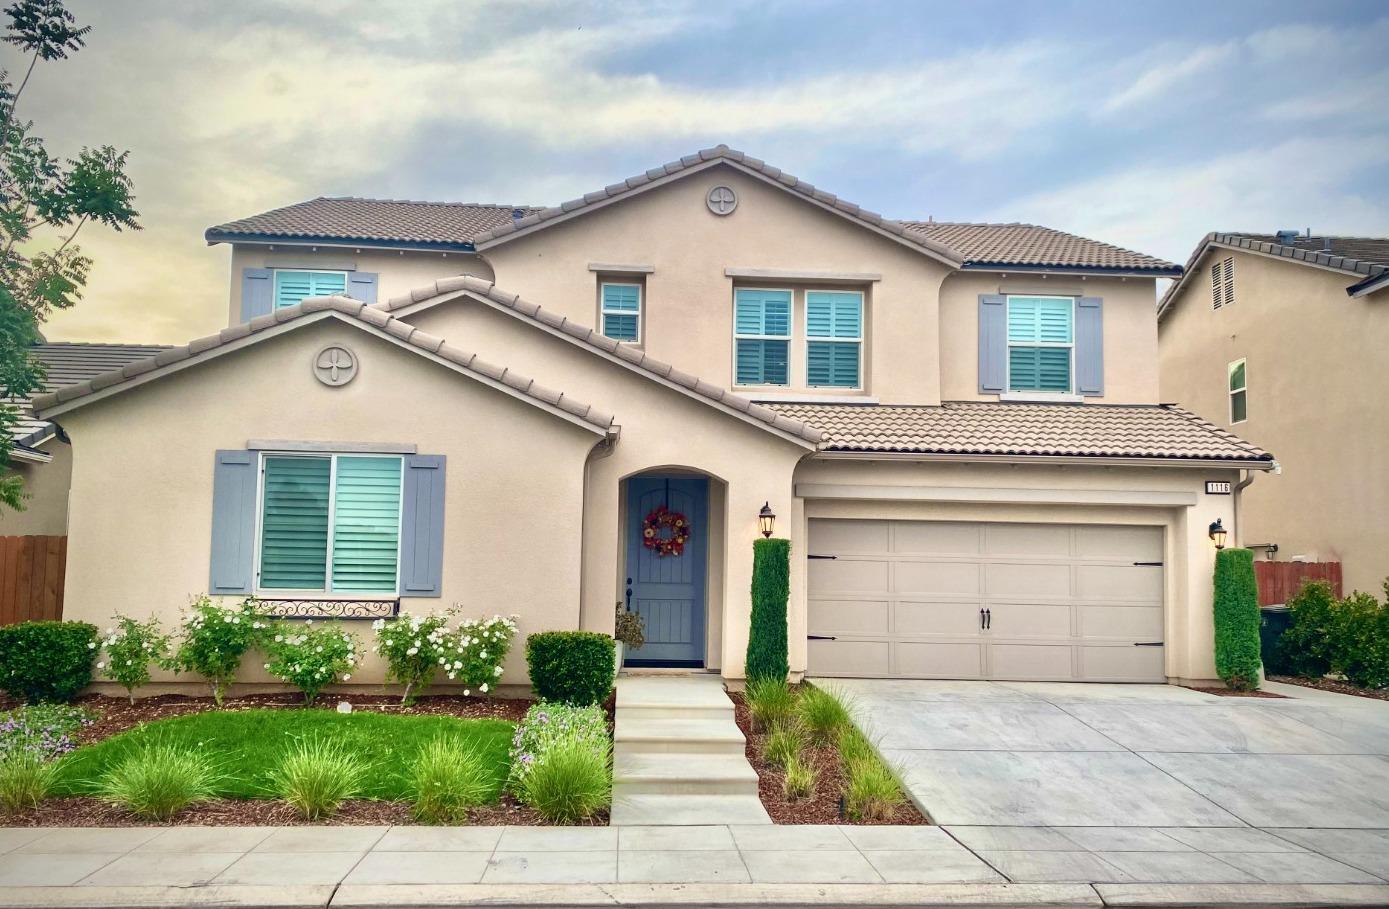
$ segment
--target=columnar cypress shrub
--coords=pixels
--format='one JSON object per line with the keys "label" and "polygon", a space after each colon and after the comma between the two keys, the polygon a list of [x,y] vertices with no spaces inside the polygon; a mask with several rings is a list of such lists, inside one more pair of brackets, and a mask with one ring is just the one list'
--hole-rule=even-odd
{"label": "columnar cypress shrub", "polygon": [[1231,689],[1250,690],[1258,688],[1261,663],[1259,632],[1260,616],[1252,551],[1245,549],[1225,549],[1217,553],[1214,576],[1214,610],[1215,658],[1217,673]]}
{"label": "columnar cypress shrub", "polygon": [[752,602],[749,639],[746,657],[745,673],[748,680],[769,679],[784,680],[789,673],[787,612],[789,582],[790,540],[772,538],[756,540],[754,544],[754,558],[751,594]]}

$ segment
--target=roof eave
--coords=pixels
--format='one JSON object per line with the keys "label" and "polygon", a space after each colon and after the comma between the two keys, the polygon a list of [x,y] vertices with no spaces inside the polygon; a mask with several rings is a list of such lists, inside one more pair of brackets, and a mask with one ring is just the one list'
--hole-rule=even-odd
{"label": "roof eave", "polygon": [[472,242],[387,240],[327,235],[292,235],[268,233],[231,232],[210,228],[204,232],[207,245],[216,245],[222,243],[246,243],[303,246],[337,246],[351,248],[365,248],[412,251],[437,251],[476,252]]}
{"label": "roof eave", "polygon": [[1353,298],[1363,297],[1372,294],[1389,287],[1389,269],[1378,274],[1373,275],[1351,286],[1346,289],[1347,295]]}
{"label": "roof eave", "polygon": [[994,463],[1047,466],[1084,464],[1088,465],[1224,469],[1274,470],[1277,465],[1273,457],[1240,459],[1216,458],[1188,458],[1149,456],[1071,455],[1046,455],[858,450],[827,447],[814,456],[818,458],[852,460],[914,460],[968,463]]}
{"label": "roof eave", "polygon": [[1101,275],[1109,277],[1178,278],[1184,273],[1181,266],[1173,265],[1143,269],[1123,267],[1047,265],[983,261],[970,261],[961,266],[961,271],[1018,272],[1066,274],[1071,275]]}

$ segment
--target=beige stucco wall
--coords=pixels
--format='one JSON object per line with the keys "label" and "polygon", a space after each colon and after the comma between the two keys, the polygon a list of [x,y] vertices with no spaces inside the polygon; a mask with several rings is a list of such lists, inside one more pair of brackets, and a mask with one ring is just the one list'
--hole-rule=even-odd
{"label": "beige stucco wall", "polygon": [[24,511],[13,511],[7,508],[0,508],[0,536],[35,535],[64,535],[67,531],[68,507],[68,491],[72,466],[72,446],[55,438],[44,444],[42,450],[52,455],[54,459],[44,465],[12,459],[9,469],[22,476],[27,498]]}
{"label": "beige stucco wall", "polygon": [[440,278],[469,274],[492,281],[494,275],[487,263],[474,254],[458,252],[401,251],[339,247],[307,247],[283,245],[238,244],[232,247],[228,325],[241,323],[242,271],[246,268],[267,268],[358,271],[378,274],[378,300],[385,300],[431,284]]}
{"label": "beige stucco wall", "polygon": [[940,294],[941,390],[942,400],[997,400],[999,396],[979,394],[978,354],[979,294],[1032,294],[1103,298],[1104,376],[1103,395],[1086,399],[1099,403],[1148,404],[1158,402],[1157,333],[1155,317],[1155,280],[1150,278],[1081,277],[1060,275],[1035,276],[957,271],[945,280]]}
{"label": "beige stucco wall", "polygon": [[[1213,653],[1212,580],[1215,550],[1207,534],[1208,525],[1219,517],[1228,526],[1233,514],[1232,497],[1205,495],[1204,480],[1234,480],[1237,472],[1163,467],[1028,466],[918,462],[891,460],[867,461],[815,458],[803,462],[796,471],[796,483],[832,485],[842,497],[807,499],[802,521],[811,517],[961,521],[1002,521],[1040,523],[1148,525],[1165,528],[1165,673],[1173,681],[1208,681],[1216,678]],[[1117,492],[1128,497],[1153,493],[1156,500],[1175,493],[1190,499],[1191,505],[1151,504],[1096,505],[1079,502],[1095,491]],[[853,497],[856,488],[868,496],[867,487],[929,488],[960,491],[927,499],[887,501]],[[806,609],[792,610],[792,664],[805,665]],[[971,489],[992,496],[1013,490],[1016,501],[995,503],[949,501]],[[795,589],[805,590],[806,561],[794,562]],[[1078,501],[1057,505],[1071,495]],[[1038,503],[1039,496],[1047,496],[1052,502]]]}
{"label": "beige stucco wall", "polygon": [[[1389,387],[1389,316],[1384,293],[1356,299],[1344,293],[1354,277],[1240,251],[1219,250],[1204,259],[1160,325],[1161,394],[1164,400],[1174,401],[1272,452],[1281,466],[1281,475],[1261,475],[1243,493],[1240,534],[1243,543],[1278,543],[1278,559],[1306,556],[1315,560],[1342,561],[1346,588],[1380,592],[1389,568],[1389,409],[1382,404],[1382,389]],[[1247,361],[1248,420],[1231,426],[1227,390],[1227,364],[1242,358]],[[1235,304],[1213,310],[1210,296],[1210,263],[1235,257]]]}
{"label": "beige stucco wall", "polygon": [[[421,454],[444,454],[448,458],[442,596],[402,600],[406,611],[429,611],[458,604],[465,616],[518,613],[521,637],[506,664],[506,682],[525,681],[523,638],[529,632],[578,625],[585,460],[600,436],[345,323],[331,320],[297,329],[58,417],[73,439],[75,452],[65,617],[107,625],[113,612],[159,616],[171,625],[187,601],[208,587],[214,451],[246,448],[249,439],[413,443]],[[345,343],[361,358],[359,377],[344,387],[328,388],[312,377],[311,358],[328,343]],[[356,676],[361,682],[380,682],[382,667],[372,659]],[[263,681],[259,660],[247,659],[245,680]],[[546,527],[561,529],[546,545],[536,546],[536,534]],[[370,626],[359,622],[352,627],[369,642]]]}
{"label": "beige stucco wall", "polygon": [[[757,536],[757,514],[767,501],[778,514],[778,534],[792,538],[794,552],[799,552],[799,504],[793,497],[792,474],[805,448],[730,416],[710,404],[664,386],[539,329],[532,324],[464,296],[405,317],[428,332],[453,339],[548,386],[617,415],[622,434],[612,452],[589,459],[583,515],[584,571],[582,594],[584,629],[612,633],[614,604],[621,598],[626,534],[622,480],[641,472],[694,471],[713,478],[709,528],[694,528],[709,535],[708,664],[730,678],[741,677],[747,642],[753,543]],[[793,583],[792,610],[803,603],[803,588]]]}
{"label": "beige stucco wall", "polygon": [[[882,279],[839,288],[865,291],[867,341],[862,395],[873,396],[887,403],[933,403],[939,400],[937,297],[949,266],[726,166],[720,166],[484,251],[501,287],[586,325],[598,325],[598,275],[588,269],[591,263],[654,267],[646,276],[645,350],[654,356],[719,385],[733,384],[733,286],[804,287],[810,282],[784,279],[747,280],[725,277],[726,268],[881,274]],[[803,303],[798,294],[791,362],[792,385],[778,391],[805,393]],[[708,190],[717,185],[729,185],[738,195],[738,208],[728,216],[713,215],[704,203]],[[835,394],[832,389],[812,389],[814,394]]]}

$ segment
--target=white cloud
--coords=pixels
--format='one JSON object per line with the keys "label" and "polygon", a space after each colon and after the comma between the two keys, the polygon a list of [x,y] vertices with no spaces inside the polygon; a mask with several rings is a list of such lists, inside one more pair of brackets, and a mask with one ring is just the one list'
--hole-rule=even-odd
{"label": "white cloud", "polygon": [[[1164,59],[1146,69],[1126,87],[1112,95],[1101,105],[1105,113],[1117,113],[1165,96],[1189,81],[1229,63],[1236,54],[1236,46],[1233,42],[1224,44],[1203,46],[1177,59]],[[1174,49],[1169,47],[1161,50],[1158,56],[1167,57],[1174,53]]]}

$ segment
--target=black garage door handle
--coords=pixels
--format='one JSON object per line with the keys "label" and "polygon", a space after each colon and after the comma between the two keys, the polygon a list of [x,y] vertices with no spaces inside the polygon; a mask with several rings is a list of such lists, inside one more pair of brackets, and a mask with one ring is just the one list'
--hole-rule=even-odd
{"label": "black garage door handle", "polygon": [[823,640],[834,641],[838,639],[834,636],[814,635],[807,635],[807,640]]}

